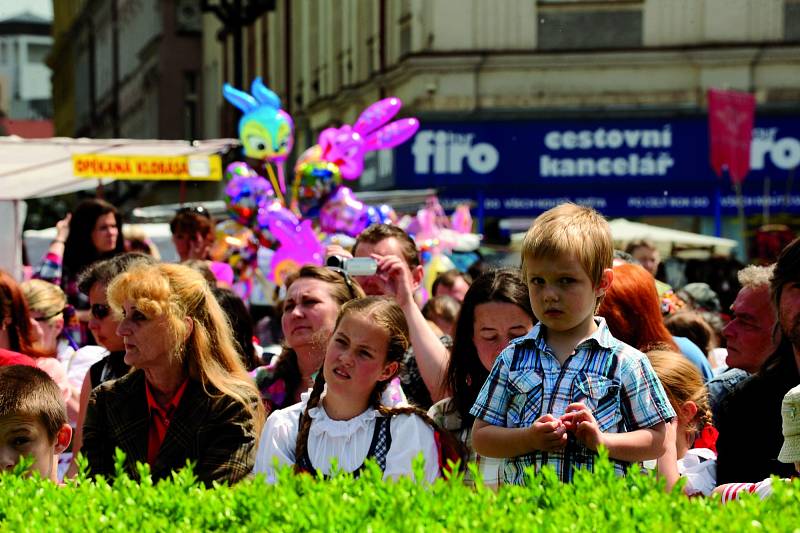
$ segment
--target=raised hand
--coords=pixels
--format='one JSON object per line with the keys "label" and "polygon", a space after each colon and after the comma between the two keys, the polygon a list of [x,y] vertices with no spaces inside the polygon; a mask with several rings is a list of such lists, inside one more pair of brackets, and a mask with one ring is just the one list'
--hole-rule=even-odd
{"label": "raised hand", "polygon": [[398,304],[402,309],[406,305],[414,304],[414,283],[412,275],[408,265],[404,259],[395,255],[389,255],[383,256],[376,254],[371,255],[377,261],[377,276],[383,281],[384,287],[384,294],[394,296]]}
{"label": "raised hand", "polygon": [[63,219],[59,220],[56,224],[56,236],[55,240],[60,242],[65,243],[69,235],[70,231],[71,213],[68,213]]}

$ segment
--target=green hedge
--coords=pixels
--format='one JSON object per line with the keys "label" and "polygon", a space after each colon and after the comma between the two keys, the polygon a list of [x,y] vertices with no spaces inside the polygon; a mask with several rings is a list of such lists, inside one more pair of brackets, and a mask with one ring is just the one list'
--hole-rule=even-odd
{"label": "green hedge", "polygon": [[266,485],[261,478],[209,490],[194,483],[190,468],[176,474],[171,481],[154,484],[147,479],[139,485],[121,474],[112,487],[102,479],[91,483],[83,477],[65,488],[45,481],[8,474],[0,476],[0,531],[22,532],[120,530],[132,533],[155,531],[337,531],[571,531],[582,532],[619,531],[739,531],[747,529],[800,532],[800,480],[778,485],[773,497],[763,502],[752,496],[722,507],[717,499],[687,498],[677,492],[666,494],[655,477],[637,474],[617,479],[609,462],[602,458],[594,473],[579,472],[572,485],[561,484],[550,469],[532,478],[527,487],[505,487],[497,492],[481,487],[470,489],[456,480],[440,480],[430,487],[405,479],[389,483],[381,481],[381,473],[371,464],[359,480],[343,474],[326,481],[281,472],[278,485]]}

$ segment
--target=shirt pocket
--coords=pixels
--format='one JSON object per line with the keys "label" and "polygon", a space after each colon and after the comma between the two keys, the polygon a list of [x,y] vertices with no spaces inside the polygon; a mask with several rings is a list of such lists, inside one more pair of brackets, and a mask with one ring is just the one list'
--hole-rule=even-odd
{"label": "shirt pocket", "polygon": [[582,402],[590,409],[598,424],[600,431],[605,432],[615,429],[621,418],[620,403],[620,387],[619,382],[601,375],[580,372],[574,383],[572,398],[572,402]]}
{"label": "shirt pocket", "polygon": [[542,410],[543,396],[543,385],[542,378],[532,370],[509,371],[509,378],[511,398],[508,413],[509,427],[527,427],[532,425],[535,420],[539,418]]}

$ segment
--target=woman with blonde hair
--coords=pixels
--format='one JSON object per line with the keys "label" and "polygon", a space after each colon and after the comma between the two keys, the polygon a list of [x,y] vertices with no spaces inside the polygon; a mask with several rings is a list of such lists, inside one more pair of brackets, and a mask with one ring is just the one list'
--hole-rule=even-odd
{"label": "woman with blonde hair", "polygon": [[192,460],[195,476],[208,486],[214,481],[236,483],[253,469],[257,440],[264,418],[257,391],[242,364],[234,344],[229,323],[206,282],[199,273],[180,264],[136,265],[115,278],[107,289],[108,300],[115,314],[121,317],[117,331],[125,343],[125,363],[132,367],[132,371],[120,379],[104,383],[91,393],[83,429],[83,451],[87,458],[91,475],[114,476],[114,448],[119,448],[126,453],[124,468],[133,479],[139,478],[136,462],[148,462],[154,480],[163,479]]}
{"label": "woman with blonde hair", "polygon": [[20,287],[27,302],[32,320],[37,322],[42,333],[37,345],[43,351],[49,354],[56,355],[61,362],[67,361],[77,348],[66,338],[62,335],[65,325],[65,312],[67,305],[67,298],[62,289],[56,285],[39,279],[33,279],[21,283]]}
{"label": "woman with blonde hair", "polygon": [[47,353],[40,348],[42,329],[32,316],[21,287],[10,274],[0,270],[0,349],[26,355],[34,361],[36,366],[47,373],[58,385],[66,405],[70,419],[74,421],[77,417],[80,389],[71,384],[62,365],[56,358],[54,353]]}
{"label": "woman with blonde hair", "polygon": [[20,286],[27,302],[32,319],[37,322],[41,333],[37,346],[41,351],[50,356],[55,356],[63,367],[72,385],[79,388],[90,366],[101,359],[105,354],[103,348],[98,346],[86,346],[80,349],[66,330],[69,315],[74,316],[74,312],[67,302],[67,298],[60,286],[38,279],[23,282]]}

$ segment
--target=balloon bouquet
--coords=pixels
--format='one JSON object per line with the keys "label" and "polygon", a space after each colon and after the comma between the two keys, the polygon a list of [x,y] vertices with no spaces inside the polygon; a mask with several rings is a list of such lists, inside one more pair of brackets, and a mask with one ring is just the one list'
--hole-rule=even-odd
{"label": "balloon bouquet", "polygon": [[[318,143],[305,151],[296,162],[294,181],[288,190],[283,166],[293,146],[293,120],[282,108],[280,98],[256,77],[249,94],[225,83],[223,96],[243,112],[238,127],[245,156],[259,161],[268,180],[246,162],[233,162],[226,169],[226,203],[231,218],[217,225],[217,244],[212,251],[213,259],[230,263],[236,274],[235,291],[245,299],[249,298],[256,279],[281,285],[286,276],[305,264],[323,264],[325,250],[322,239],[325,235],[344,234],[354,238],[371,223],[393,221],[396,217],[389,205],[370,206],[359,200],[351,189],[343,184],[343,180],[356,180],[362,174],[365,154],[369,151],[392,148],[411,138],[419,127],[418,119],[410,118],[389,122],[400,110],[403,102],[393,97],[375,102],[362,112],[355,124],[323,130],[318,139]],[[312,221],[317,221],[318,234]]]}

